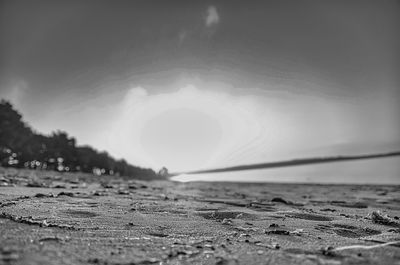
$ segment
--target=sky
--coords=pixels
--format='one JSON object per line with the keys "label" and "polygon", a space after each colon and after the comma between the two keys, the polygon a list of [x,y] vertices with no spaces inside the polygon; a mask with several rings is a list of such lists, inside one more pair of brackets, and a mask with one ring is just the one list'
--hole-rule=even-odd
{"label": "sky", "polygon": [[0,98],[9,99],[23,115],[25,121],[40,133],[48,134],[56,130],[66,131],[77,139],[78,144],[89,145],[136,165],[158,169],[165,165],[171,171],[193,170],[312,156],[382,152],[400,149],[400,77],[399,52],[400,2],[359,0],[313,1],[304,0],[240,1],[231,0],[209,1],[173,0],[169,1],[39,0],[0,0]]}

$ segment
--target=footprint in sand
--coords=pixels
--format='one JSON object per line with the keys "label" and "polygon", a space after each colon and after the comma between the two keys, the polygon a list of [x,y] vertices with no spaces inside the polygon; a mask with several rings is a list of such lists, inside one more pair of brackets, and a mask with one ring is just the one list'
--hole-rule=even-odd
{"label": "footprint in sand", "polygon": [[63,211],[63,213],[68,215],[69,216],[79,218],[88,218],[97,216],[99,215],[93,212],[86,211],[80,210],[65,210],[67,211]]}
{"label": "footprint in sand", "polygon": [[350,208],[356,208],[360,209],[364,208],[368,208],[368,204],[364,202],[354,202],[336,201],[331,201],[330,204],[336,206]]}
{"label": "footprint in sand", "polygon": [[338,235],[344,237],[351,238],[355,238],[369,236],[374,235],[381,234],[381,231],[375,230],[367,227],[363,228],[345,224],[333,224],[333,227],[335,227],[334,232]]}
{"label": "footprint in sand", "polygon": [[317,230],[331,234],[334,233],[340,236],[350,238],[356,238],[375,235],[381,234],[381,231],[372,229],[367,227],[364,228],[346,224],[342,224],[322,225],[320,224],[315,227],[316,231]]}
{"label": "footprint in sand", "polygon": [[212,219],[222,221],[220,220],[229,219],[238,219],[249,220],[253,220],[257,219],[257,216],[252,214],[247,213],[238,211],[209,211],[205,212],[199,212],[196,214],[206,219]]}
{"label": "footprint in sand", "polygon": [[291,214],[286,214],[286,217],[292,218],[296,218],[301,219],[313,221],[331,221],[334,219],[332,218],[327,216],[314,214],[306,213],[289,213]]}

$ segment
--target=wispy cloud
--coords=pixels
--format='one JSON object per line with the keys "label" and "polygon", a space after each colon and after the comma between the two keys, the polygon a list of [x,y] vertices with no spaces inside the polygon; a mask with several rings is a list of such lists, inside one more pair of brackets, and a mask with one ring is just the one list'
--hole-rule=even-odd
{"label": "wispy cloud", "polygon": [[183,30],[179,32],[178,37],[178,46],[181,46],[185,40],[188,34],[186,30]]}
{"label": "wispy cloud", "polygon": [[209,6],[207,10],[207,14],[205,18],[205,23],[206,27],[211,27],[218,24],[220,20],[220,18],[216,7],[214,6]]}

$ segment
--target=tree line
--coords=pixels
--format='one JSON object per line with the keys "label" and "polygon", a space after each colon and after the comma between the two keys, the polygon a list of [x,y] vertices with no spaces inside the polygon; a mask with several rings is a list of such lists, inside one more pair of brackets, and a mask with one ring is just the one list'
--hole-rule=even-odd
{"label": "tree line", "polygon": [[36,133],[22,120],[22,115],[17,112],[9,102],[5,100],[0,100],[0,165],[4,167],[10,167],[36,169],[51,170],[62,172],[81,172],[92,173],[98,175],[107,174],[112,175],[129,176],[134,178],[149,179],[160,178],[160,175],[155,173],[152,169],[147,169],[134,166],[127,163],[124,159],[118,160],[114,159],[106,152],[100,152],[89,146],[77,146],[74,138],[69,136],[66,132],[61,131],[57,131],[48,136]]}

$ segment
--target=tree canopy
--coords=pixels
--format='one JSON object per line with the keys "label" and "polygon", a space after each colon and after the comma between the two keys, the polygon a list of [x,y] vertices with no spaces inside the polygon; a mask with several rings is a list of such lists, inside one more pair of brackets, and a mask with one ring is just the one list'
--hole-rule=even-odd
{"label": "tree canopy", "polygon": [[73,172],[80,171],[100,175],[105,174],[127,176],[135,178],[148,179],[161,178],[151,169],[140,168],[129,164],[124,159],[118,160],[114,159],[106,152],[100,152],[89,146],[77,146],[75,138],[71,137],[65,131],[57,131],[48,136],[36,133],[22,120],[22,115],[16,111],[8,101],[0,100],[0,165],[6,167],[54,170],[62,172]]}

